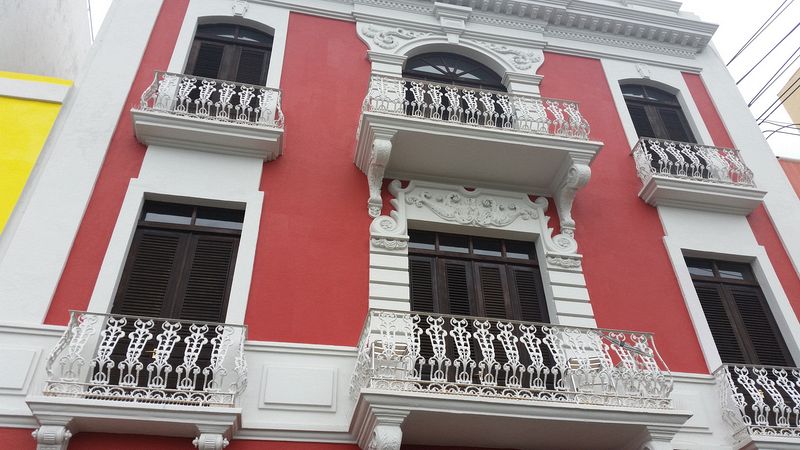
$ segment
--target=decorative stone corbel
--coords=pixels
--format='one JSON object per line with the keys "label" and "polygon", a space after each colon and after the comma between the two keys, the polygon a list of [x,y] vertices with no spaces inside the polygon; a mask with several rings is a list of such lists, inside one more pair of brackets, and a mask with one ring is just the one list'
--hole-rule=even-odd
{"label": "decorative stone corbel", "polygon": [[662,426],[647,426],[645,431],[640,436],[639,441],[641,442],[638,446],[638,450],[673,450],[674,448],[671,442],[675,435],[679,429],[679,427]]}
{"label": "decorative stone corbel", "polygon": [[380,216],[374,219],[370,227],[370,244],[373,249],[395,251],[403,251],[407,249],[409,237],[406,233],[404,219],[399,219],[396,211],[392,211],[391,216]]}
{"label": "decorative stone corbel", "polygon": [[193,445],[200,450],[221,450],[228,446],[229,442],[222,434],[216,433],[202,433],[192,441]]}
{"label": "decorative stone corbel", "polygon": [[56,425],[43,425],[31,433],[37,444],[36,450],[66,450],[68,445],[69,440],[72,436],[72,432],[66,426]]}
{"label": "decorative stone corbel", "polygon": [[367,174],[370,196],[368,202],[368,209],[370,217],[376,217],[380,215],[383,206],[382,193],[381,191],[385,169],[390,157],[392,148],[392,139],[397,131],[389,130],[375,129],[373,137],[372,148],[369,159]]}
{"label": "decorative stone corbel", "polygon": [[402,442],[402,431],[401,426],[408,414],[408,411],[392,410],[381,408],[375,408],[370,411],[371,415],[367,422],[369,428],[363,431],[367,431],[359,442],[360,448],[364,450],[399,450]]}
{"label": "decorative stone corbel", "polygon": [[591,174],[591,170],[587,164],[579,163],[574,163],[568,170],[563,180],[556,191],[555,196],[555,200],[560,219],[561,235],[574,239],[575,226],[575,222],[571,214],[573,203],[578,190],[585,186],[589,179]]}

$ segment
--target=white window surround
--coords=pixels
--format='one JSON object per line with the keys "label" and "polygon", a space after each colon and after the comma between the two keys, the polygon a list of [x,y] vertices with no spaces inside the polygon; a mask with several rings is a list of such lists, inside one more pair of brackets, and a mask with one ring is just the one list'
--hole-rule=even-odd
{"label": "white window surround", "polygon": [[[664,242],[707,364],[710,371],[715,370],[722,364],[685,262],[685,256],[691,256],[751,263],[757,279],[794,359],[800,362],[800,325],[763,247],[756,243],[752,230],[743,215],[723,214],[705,211],[694,211],[659,205],[658,210],[665,233]],[[603,59],[603,66],[616,108],[631,147],[639,140],[623,97],[620,84],[633,81],[667,90],[677,96],[687,120],[698,143],[713,145],[713,140],[690,93],[680,70],[631,62]],[[632,160],[630,170],[635,170]]]}
{"label": "white window surround", "polygon": [[422,181],[411,181],[404,189],[397,179],[388,186],[394,198],[391,202],[394,208],[390,215],[375,217],[370,228],[370,270],[369,307],[374,308],[410,311],[410,296],[408,270],[408,227],[473,235],[535,241],[551,323],[563,325],[597,327],[581,267],[581,255],[577,253],[577,244],[572,236],[566,234],[552,235],[553,230],[547,227],[547,199],[540,197],[532,202],[527,194],[486,189],[466,190],[462,187]]}
{"label": "white window surround", "polygon": [[602,63],[616,109],[631,148],[635,145],[639,138],[628,110],[621,89],[621,84],[632,83],[655,87],[666,91],[676,96],[693,134],[698,143],[708,145],[713,145],[713,140],[692,97],[683,77],[682,72],[678,69],[610,59],[603,59]]}
{"label": "white window surround", "polygon": [[[212,0],[192,0],[189,4],[167,71],[175,73],[184,73],[197,26],[201,24],[216,23],[225,23],[236,24],[253,27],[273,35],[273,43],[266,83],[266,87],[279,88],[289,21],[289,9],[276,7],[254,2],[249,2],[244,9],[234,8],[235,2]],[[242,15],[237,14],[243,11]]]}
{"label": "white window surround", "polygon": [[239,195],[221,195],[215,192],[202,192],[192,186],[182,190],[172,188],[168,189],[143,182],[138,179],[132,179],[130,183],[94,288],[87,311],[107,313],[111,311],[118,286],[144,201],[150,199],[222,207],[245,210],[245,214],[231,287],[226,316],[226,323],[243,324],[248,300],[263,202],[263,193],[258,191]]}

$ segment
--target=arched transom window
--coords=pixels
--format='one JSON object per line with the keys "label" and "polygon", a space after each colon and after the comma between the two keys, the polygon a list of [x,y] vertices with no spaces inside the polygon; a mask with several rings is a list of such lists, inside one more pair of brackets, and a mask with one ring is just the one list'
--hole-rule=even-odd
{"label": "arched transom window", "polygon": [[503,86],[501,77],[496,73],[486,66],[470,58],[455,54],[438,52],[436,53],[426,53],[411,57],[407,60],[403,73],[404,77],[444,83],[478,87],[488,89],[506,91],[505,85]]}
{"label": "arched transom window", "polygon": [[209,24],[198,26],[188,62],[186,73],[192,75],[263,86],[266,82],[267,74],[272,48],[273,36],[255,29],[239,25],[225,24]]}
{"label": "arched transom window", "polygon": [[651,137],[669,140],[695,143],[695,140],[687,121],[676,96],[666,91],[649,86],[634,84],[622,84],[621,89],[628,109],[638,135],[642,137]]}

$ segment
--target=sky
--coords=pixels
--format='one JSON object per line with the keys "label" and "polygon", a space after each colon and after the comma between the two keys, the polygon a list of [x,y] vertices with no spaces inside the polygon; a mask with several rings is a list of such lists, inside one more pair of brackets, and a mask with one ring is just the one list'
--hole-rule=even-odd
{"label": "sky", "polygon": [[[749,38],[782,3],[787,2],[788,8],[748,48],[728,66],[735,80],[739,80],[776,44],[800,22],[800,1],[790,0],[682,0],[682,10],[695,13],[703,20],[720,25],[712,40],[726,64]],[[738,84],[746,102],[750,102],[782,65],[791,59],[794,52],[800,49],[800,28],[798,28]],[[785,127],[786,134],[775,133],[768,137],[768,141],[776,155],[800,159],[800,132]],[[778,77],[772,87],[766,90],[750,107],[755,117],[761,116],[777,98],[779,90],[785,85],[792,74],[800,68],[800,59],[789,65],[783,76]],[[94,33],[98,31],[112,0],[90,0]],[[781,106],[766,119],[780,124],[765,123],[762,128],[766,133],[790,122],[790,118]]]}

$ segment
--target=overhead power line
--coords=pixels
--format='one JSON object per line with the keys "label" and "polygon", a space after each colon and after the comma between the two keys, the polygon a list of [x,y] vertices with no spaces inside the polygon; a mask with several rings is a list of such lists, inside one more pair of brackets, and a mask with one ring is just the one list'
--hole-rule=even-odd
{"label": "overhead power line", "polygon": [[748,106],[752,106],[779,78],[784,75],[786,71],[792,67],[800,58],[800,46],[795,51],[771,77],[759,90],[755,96],[748,102]]}
{"label": "overhead power line", "polygon": [[780,41],[776,44],[760,59],[756,62],[754,66],[743,75],[736,83],[738,85],[742,81],[756,69],[775,49],[779,46],[800,26],[800,22],[798,22],[787,34],[783,36]]}
{"label": "overhead power line", "polygon": [[798,78],[774,101],[770,105],[763,113],[756,118],[759,125],[763,124],[769,116],[770,116],[789,98],[800,88],[800,78]]}
{"label": "overhead power line", "polygon": [[742,53],[762,34],[764,30],[778,18],[795,0],[784,0],[770,16],[754,33],[727,63],[726,66],[729,65]]}

